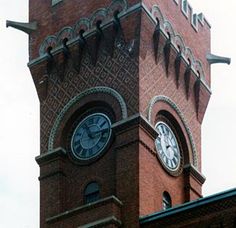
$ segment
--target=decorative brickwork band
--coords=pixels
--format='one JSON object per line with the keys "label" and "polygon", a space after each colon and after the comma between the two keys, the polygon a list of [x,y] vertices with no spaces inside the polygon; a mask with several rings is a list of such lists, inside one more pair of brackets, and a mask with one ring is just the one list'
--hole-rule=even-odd
{"label": "decorative brickwork band", "polygon": [[[129,11],[132,7],[129,8],[126,0],[113,0],[110,5],[106,8],[101,8],[97,10],[88,18],[82,18],[73,25],[64,27],[56,34],[47,36],[40,46],[39,51],[39,56],[41,57],[45,55],[48,51],[48,49],[54,50],[60,47],[64,39],[67,39],[69,43],[76,39],[79,35],[82,30],[86,32],[92,31],[96,29],[97,22],[102,22],[102,25],[108,23],[114,19],[114,15],[117,11],[120,14],[124,14]],[[156,23],[158,19],[158,26],[161,31],[166,35],[166,37],[170,36],[171,40],[170,44],[172,44],[178,51],[180,48],[182,58],[186,60],[186,62],[191,61],[191,66],[195,73],[198,72],[201,79],[204,83],[206,83],[204,70],[200,61],[195,59],[190,48],[186,47],[182,37],[174,31],[172,24],[169,21],[165,19],[158,5],[153,5],[151,11],[148,10],[144,4],[135,6],[136,10],[143,7]],[[154,48],[155,46],[155,38],[154,41]],[[157,59],[157,52],[155,56]]]}
{"label": "decorative brickwork band", "polygon": [[[165,36],[172,46],[174,46],[177,52],[181,49],[181,56],[185,61],[187,63],[191,62],[191,68],[201,79],[204,83],[205,84],[206,83],[204,70],[200,60],[196,60],[191,49],[190,48],[185,46],[184,40],[181,36],[181,35],[177,34],[173,28],[172,24],[167,20],[166,20],[162,14],[160,9],[159,9],[158,5],[153,5],[151,12],[153,18],[156,22],[158,27]],[[165,47],[164,51],[165,55],[166,70],[168,73],[168,48]],[[155,42],[159,42],[154,39],[154,49],[155,48],[159,46]],[[155,56],[156,60],[157,58],[157,54],[158,50],[154,50]],[[154,37],[156,37],[155,33],[157,32],[155,30]]]}
{"label": "decorative brickwork band", "polygon": [[106,8],[101,8],[96,10],[90,17],[91,18],[82,18],[78,21],[72,27],[68,26],[65,27],[60,30],[57,34],[46,37],[39,49],[39,54],[40,56],[44,55],[47,51],[47,49],[50,47],[54,48],[60,46],[62,43],[63,39],[67,38],[69,41],[78,36],[81,30],[87,31],[87,30],[91,29],[96,28],[96,24],[99,20],[104,22],[112,19],[115,12],[117,11],[120,13],[125,12],[128,8],[128,4],[126,0],[113,0],[110,5]]}
{"label": "decorative brickwork band", "polygon": [[190,141],[193,161],[193,166],[198,169],[198,160],[196,148],[192,134],[189,127],[188,128],[187,122],[185,119],[185,118],[180,109],[169,97],[160,95],[161,96],[156,96],[152,98],[149,104],[147,116],[148,121],[151,122],[153,106],[158,102],[162,101],[168,104],[176,111],[180,118],[188,135]]}
{"label": "decorative brickwork band", "polygon": [[70,100],[64,107],[59,114],[56,119],[54,123],[49,136],[48,151],[52,151],[54,148],[54,143],[57,132],[58,129],[65,115],[75,104],[80,102],[81,99],[88,95],[98,93],[103,93],[108,94],[114,97],[118,102],[119,103],[122,114],[122,118],[125,119],[128,117],[126,104],[123,98],[118,92],[111,88],[107,87],[101,87],[103,86],[99,87],[96,87],[88,89],[79,94]]}

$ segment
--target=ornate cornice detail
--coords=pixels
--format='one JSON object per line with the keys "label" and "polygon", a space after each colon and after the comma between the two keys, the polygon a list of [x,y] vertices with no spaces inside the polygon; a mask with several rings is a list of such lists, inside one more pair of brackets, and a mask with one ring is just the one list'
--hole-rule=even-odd
{"label": "ornate cornice detail", "polygon": [[[63,28],[57,33],[49,36],[45,38],[41,45],[39,49],[39,55],[41,56],[46,53],[48,47],[52,45],[53,48],[60,45],[62,40],[60,34],[66,32],[69,40],[77,37],[81,29],[85,31],[92,29],[96,27],[96,23],[99,19],[106,23],[107,21],[111,20],[114,14],[118,9],[119,13],[125,13],[129,9],[128,0],[113,0],[108,7],[100,8],[93,12],[90,17],[85,17],[78,20],[75,24],[71,26],[67,26]],[[151,10],[151,13],[155,18],[158,17],[162,28],[168,27],[169,21],[165,20],[158,6],[154,4]],[[198,28],[198,23],[199,21],[203,26],[205,21],[210,26],[203,15],[204,14],[191,14],[192,19],[192,24],[196,31]],[[175,33],[173,29],[172,31],[171,35]],[[145,5],[142,6],[145,7]]]}
{"label": "ornate cornice detail", "polygon": [[126,119],[128,115],[127,112],[127,107],[125,102],[122,96],[115,90],[111,88],[107,87],[99,86],[101,87],[94,87],[86,90],[74,97],[66,104],[57,117],[54,123],[49,136],[48,151],[52,151],[54,148],[53,149],[55,139],[57,132],[66,113],[77,103],[86,96],[97,93],[103,93],[108,94],[114,97],[118,102],[120,106],[122,115],[122,119]]}
{"label": "ornate cornice detail", "polygon": [[119,13],[124,13],[128,8],[128,2],[125,0],[112,0],[111,4],[106,8],[101,8],[96,10],[90,17],[86,18],[82,18],[78,21],[72,26],[67,26],[63,28],[56,34],[50,35],[46,37],[40,46],[39,51],[39,56],[42,56],[47,53],[47,49],[50,47],[54,49],[55,48],[61,45],[64,38],[67,38],[68,40],[69,41],[78,37],[80,31],[84,29],[85,32],[94,28],[96,28],[96,24],[98,20],[100,20],[106,23],[108,21],[113,19],[113,16],[116,11],[119,11]]}
{"label": "ornate cornice detail", "polygon": [[168,39],[169,38],[171,42],[172,48],[173,46],[177,54],[180,50],[181,52],[181,57],[188,66],[190,60],[191,65],[191,69],[195,74],[195,76],[200,78],[204,86],[210,91],[209,87],[206,83],[206,78],[205,73],[203,67],[203,65],[200,60],[196,59],[191,48],[186,46],[183,37],[179,34],[175,32],[171,23],[166,19],[164,17],[158,5],[153,5],[152,8],[150,17],[158,24],[160,28],[160,32]]}
{"label": "ornate cornice detail", "polygon": [[34,65],[39,63],[47,58],[49,47],[50,49],[50,54],[53,56],[63,50],[62,42],[66,37],[67,39],[66,45],[69,47],[74,44],[78,42],[80,36],[81,30],[85,31],[82,36],[86,39],[92,35],[96,34],[97,28],[96,22],[102,21],[99,28],[102,30],[106,27],[111,25],[114,21],[114,14],[117,10],[119,11],[118,18],[122,19],[136,11],[143,10],[155,26],[159,22],[160,31],[166,38],[170,38],[171,47],[175,49],[176,53],[180,52],[181,58],[187,66],[190,60],[191,62],[191,70],[193,71],[196,78],[200,78],[202,85],[210,92],[210,88],[207,83],[203,65],[200,60],[195,59],[191,49],[185,45],[184,41],[181,35],[177,34],[173,28],[172,24],[167,20],[164,17],[158,5],[153,5],[150,11],[144,3],[138,3],[129,7],[127,0],[113,0],[111,4],[106,8],[101,8],[96,11],[88,18],[82,18],[78,21],[72,26],[67,26],[63,28],[56,34],[50,35],[44,39],[39,49],[39,57],[29,62],[28,65],[30,67]]}
{"label": "ornate cornice detail", "polygon": [[153,107],[156,103],[161,101],[166,103],[170,105],[176,112],[180,118],[183,124],[188,136],[190,141],[192,154],[193,160],[193,166],[198,169],[198,160],[196,147],[194,141],[193,136],[185,118],[180,109],[169,97],[162,95],[158,95],[160,96],[154,96],[151,100],[149,104],[147,115],[147,118],[149,122],[151,122],[152,114]]}

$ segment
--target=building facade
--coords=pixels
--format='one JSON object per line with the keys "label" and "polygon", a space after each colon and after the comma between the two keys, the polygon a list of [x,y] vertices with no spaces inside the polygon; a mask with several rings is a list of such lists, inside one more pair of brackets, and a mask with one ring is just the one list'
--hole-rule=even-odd
{"label": "building facade", "polygon": [[201,172],[201,125],[211,93],[210,86],[210,65],[205,57],[210,51],[210,26],[203,14],[194,14],[192,8],[186,0],[110,0],[88,1],[59,0],[45,1],[29,0],[29,21],[37,24],[37,29],[30,32],[29,45],[30,62],[29,66],[40,101],[40,155],[35,159],[40,167],[40,227],[58,228],[89,227],[134,227],[156,225],[149,216],[158,213],[165,213],[190,201],[196,200],[202,197],[202,185],[206,179]]}

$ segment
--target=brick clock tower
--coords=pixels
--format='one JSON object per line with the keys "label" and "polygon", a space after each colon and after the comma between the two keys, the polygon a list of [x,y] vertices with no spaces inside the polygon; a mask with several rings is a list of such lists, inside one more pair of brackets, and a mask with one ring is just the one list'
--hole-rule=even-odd
{"label": "brick clock tower", "polygon": [[56,228],[99,227],[140,227],[139,218],[146,215],[202,197],[201,187],[205,179],[201,172],[201,125],[210,96],[210,66],[205,56],[210,52],[210,26],[202,14],[194,14],[192,8],[186,0],[76,0],[29,0],[30,35],[29,44],[30,58],[29,67],[36,87],[40,102],[41,136],[41,153],[36,159],[40,169],[40,227]]}

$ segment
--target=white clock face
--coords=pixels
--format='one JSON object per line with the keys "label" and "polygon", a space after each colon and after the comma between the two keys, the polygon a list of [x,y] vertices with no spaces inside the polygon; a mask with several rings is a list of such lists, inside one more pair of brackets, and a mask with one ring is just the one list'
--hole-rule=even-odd
{"label": "white clock face", "polygon": [[76,128],[72,136],[71,143],[71,149],[73,154],[77,159],[82,160],[88,160],[96,156],[101,153],[108,143],[111,136],[111,122],[109,118],[105,115],[101,113],[96,113],[88,116],[81,121]]}
{"label": "white clock face", "polygon": [[180,156],[180,152],[177,140],[173,132],[169,126],[165,123],[160,121],[156,125],[156,129],[158,133],[158,137],[156,138],[155,143],[158,155],[164,165],[168,170],[175,171],[179,168],[180,164],[181,157]]}

